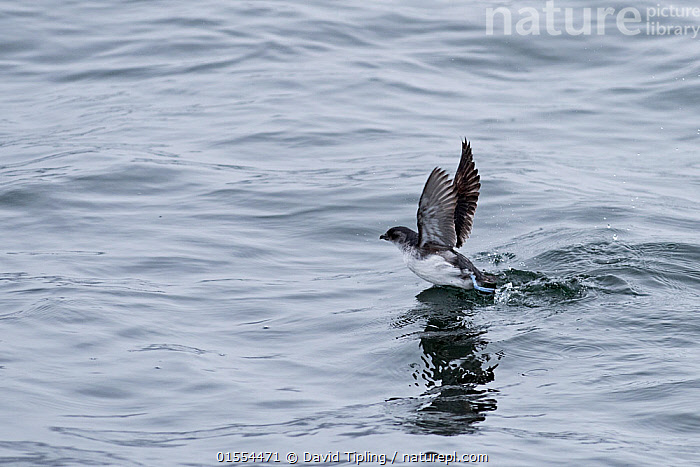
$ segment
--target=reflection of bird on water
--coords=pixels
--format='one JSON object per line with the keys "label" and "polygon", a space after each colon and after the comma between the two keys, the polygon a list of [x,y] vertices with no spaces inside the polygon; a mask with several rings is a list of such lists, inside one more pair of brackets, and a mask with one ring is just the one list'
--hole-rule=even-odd
{"label": "reflection of bird on water", "polygon": [[494,370],[497,365],[492,362],[492,356],[483,351],[487,344],[485,328],[473,326],[466,318],[472,309],[465,309],[465,305],[472,307],[477,303],[465,302],[464,292],[446,293],[444,289],[434,287],[419,294],[416,299],[423,305],[409,312],[408,322],[426,318],[425,329],[420,338],[425,368],[417,368],[413,378],[424,380],[428,389],[427,394],[435,395],[431,402],[419,410],[415,426],[434,433],[453,434],[472,430],[471,424],[485,419],[485,413],[496,409],[495,393],[481,386],[494,380]]}

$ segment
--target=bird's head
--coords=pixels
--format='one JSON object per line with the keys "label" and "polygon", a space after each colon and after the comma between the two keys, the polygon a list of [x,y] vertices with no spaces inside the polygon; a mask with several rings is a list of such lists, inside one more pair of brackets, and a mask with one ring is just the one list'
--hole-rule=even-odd
{"label": "bird's head", "polygon": [[417,241],[417,234],[413,231],[405,227],[392,227],[379,237],[380,239],[389,241],[395,244],[401,248],[411,245]]}

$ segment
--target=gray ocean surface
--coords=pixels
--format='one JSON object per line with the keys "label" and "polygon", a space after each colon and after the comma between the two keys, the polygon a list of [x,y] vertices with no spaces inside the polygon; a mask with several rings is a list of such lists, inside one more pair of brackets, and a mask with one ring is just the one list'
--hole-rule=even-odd
{"label": "gray ocean surface", "polygon": [[[520,7],[544,8],[544,2],[385,1],[47,1],[0,1],[0,459],[2,465],[219,465],[218,453],[277,452],[282,465],[288,453],[341,453],[402,455],[426,452],[488,455],[488,465],[695,465],[700,457],[700,158],[700,36],[623,35],[610,17],[603,35],[524,35],[486,34],[486,8],[504,5],[518,21]],[[470,139],[483,184],[472,235],[460,251],[500,280],[496,298],[431,286],[406,269],[396,248],[378,238],[389,226],[415,226],[416,203],[428,174],[436,165],[455,173],[462,136]],[[577,5],[577,27],[581,8],[653,7],[659,2],[591,2]],[[665,18],[663,24],[699,25],[700,18]]]}

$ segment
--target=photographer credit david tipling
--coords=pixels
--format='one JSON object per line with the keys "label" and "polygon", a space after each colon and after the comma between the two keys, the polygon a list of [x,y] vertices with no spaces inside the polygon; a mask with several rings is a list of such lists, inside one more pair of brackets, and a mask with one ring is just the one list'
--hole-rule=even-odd
{"label": "photographer credit david tipling", "polygon": [[590,8],[557,7],[554,0],[548,0],[540,10],[534,7],[512,8],[505,7],[485,8],[486,35],[553,35],[606,35],[606,22],[614,22],[616,30],[627,36],[643,35],[658,36],[686,36],[696,39],[700,31],[700,7],[683,7],[659,4],[649,8],[626,7],[620,8],[606,7]]}

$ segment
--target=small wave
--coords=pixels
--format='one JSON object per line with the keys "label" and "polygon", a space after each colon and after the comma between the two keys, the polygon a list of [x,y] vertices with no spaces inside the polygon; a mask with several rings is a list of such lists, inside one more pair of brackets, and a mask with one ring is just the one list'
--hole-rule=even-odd
{"label": "small wave", "polygon": [[541,273],[512,268],[497,275],[499,286],[494,300],[498,303],[516,306],[535,307],[550,305],[554,303],[563,303],[577,300],[586,296],[586,287],[583,283],[582,278],[573,276],[560,278],[551,278]]}
{"label": "small wave", "polygon": [[598,292],[606,294],[645,295],[651,290],[674,295],[684,290],[692,290],[700,281],[695,265],[700,257],[700,247],[690,244],[670,242],[627,243],[621,242],[598,241],[552,249],[536,256],[529,262],[537,264],[545,270],[561,271],[565,275],[578,277],[590,287]]}
{"label": "small wave", "polygon": [[177,344],[152,344],[141,348],[128,350],[131,352],[158,351],[162,350],[167,351],[182,352],[195,354],[199,355],[210,352],[210,351],[188,346]]}

